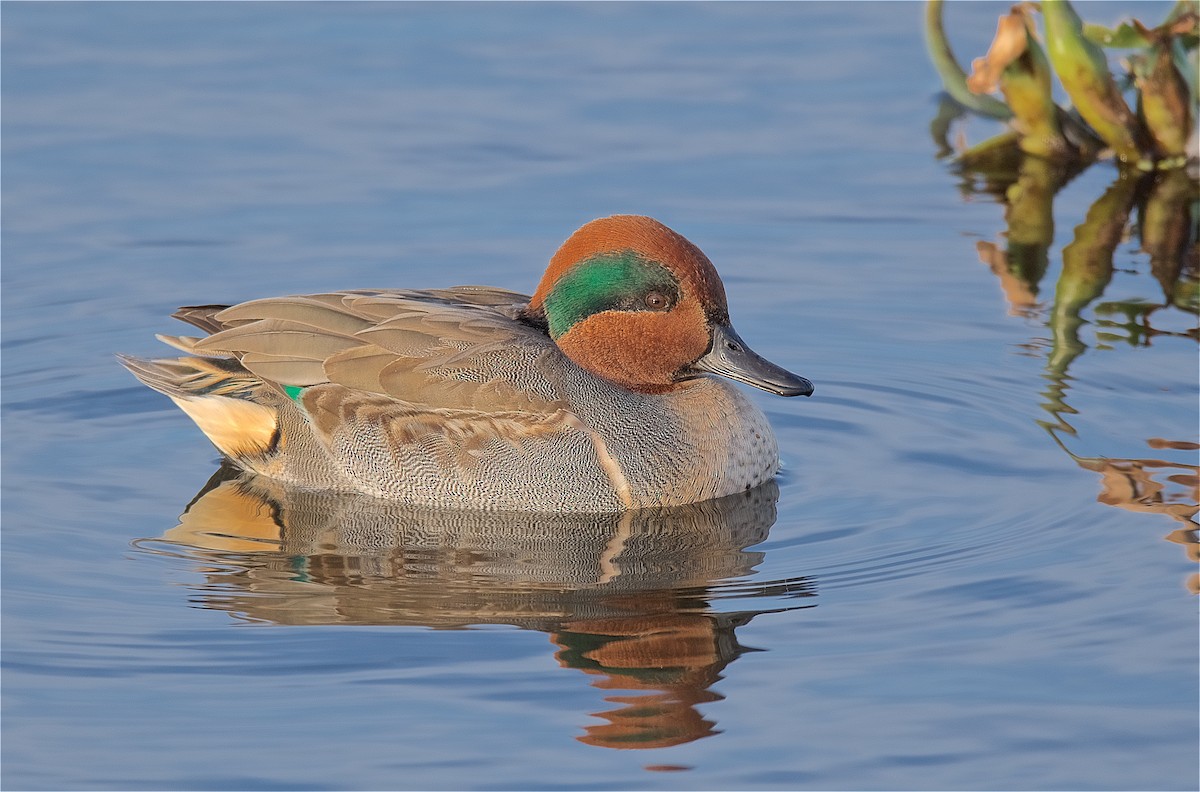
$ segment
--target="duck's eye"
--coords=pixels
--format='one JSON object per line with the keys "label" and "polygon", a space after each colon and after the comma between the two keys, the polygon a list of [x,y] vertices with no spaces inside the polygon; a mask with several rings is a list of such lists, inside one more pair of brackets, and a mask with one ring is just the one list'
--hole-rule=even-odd
{"label": "duck's eye", "polygon": [[658,311],[667,310],[670,306],[670,300],[666,295],[658,291],[651,291],[644,296],[643,301],[647,309]]}

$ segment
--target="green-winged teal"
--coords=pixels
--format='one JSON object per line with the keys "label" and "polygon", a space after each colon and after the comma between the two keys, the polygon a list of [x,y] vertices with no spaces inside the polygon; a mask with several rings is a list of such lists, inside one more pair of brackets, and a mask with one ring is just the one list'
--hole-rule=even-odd
{"label": "green-winged teal", "polygon": [[697,502],[752,488],[773,477],[778,467],[777,443],[764,415],[734,386],[714,373],[784,396],[811,395],[813,384],[765,360],[749,349],[730,325],[724,286],[709,259],[687,239],[649,217],[615,216],[586,223],[557,250],[533,297],[477,285],[433,290],[361,290],[182,308],[174,316],[207,332],[207,337],[158,337],[190,355],[168,360],[121,359],[142,382],[175,400],[225,456],[244,469],[298,486],[365,493],[418,505],[540,511],[608,512]]}

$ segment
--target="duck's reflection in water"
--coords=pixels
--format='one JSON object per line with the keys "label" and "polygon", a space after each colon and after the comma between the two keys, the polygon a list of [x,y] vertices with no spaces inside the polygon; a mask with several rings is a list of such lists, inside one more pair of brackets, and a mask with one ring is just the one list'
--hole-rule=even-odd
{"label": "duck's reflection in water", "polygon": [[[594,686],[614,692],[607,699],[617,707],[596,715],[607,722],[587,728],[583,743],[618,748],[653,748],[685,743],[717,732],[695,707],[722,698],[710,689],[726,666],[747,649],[736,642],[735,629],[761,613],[807,606],[800,604],[779,607],[781,598],[808,598],[816,593],[811,579],[799,578],[756,585],[732,580],[750,575],[764,554],[744,549],[764,541],[774,520],[778,491],[774,483],[735,496],[685,507],[610,515],[573,515],[432,511],[362,497],[292,490],[223,467],[188,506],[177,527],[143,546],[184,553],[199,562],[207,581],[197,588],[200,606],[228,611],[239,619],[294,625],[333,624],[390,624],[453,628],[481,624],[507,624],[548,633],[560,664],[595,676]],[[738,598],[742,605],[769,594],[775,607],[723,612],[711,606],[715,598]]]}

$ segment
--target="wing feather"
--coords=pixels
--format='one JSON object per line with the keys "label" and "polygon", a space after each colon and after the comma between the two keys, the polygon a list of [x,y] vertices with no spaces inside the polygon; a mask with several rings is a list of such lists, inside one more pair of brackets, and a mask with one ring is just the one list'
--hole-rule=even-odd
{"label": "wing feather", "polygon": [[347,349],[361,346],[362,342],[353,337],[276,319],[264,319],[259,321],[229,328],[200,341],[193,347],[198,351],[216,351],[234,353],[257,352],[280,357],[320,360]]}
{"label": "wing feather", "polygon": [[385,389],[381,382],[381,372],[390,364],[396,360],[396,354],[373,345],[367,345],[337,353],[326,359],[323,368],[326,381],[341,384],[348,388],[375,393],[386,393]]}
{"label": "wing feather", "polygon": [[356,315],[347,309],[342,299],[335,300],[321,299],[322,295],[255,300],[230,307],[217,314],[215,318],[227,326],[248,322],[273,319],[280,320],[341,335],[351,335],[370,326],[372,322],[367,318]]}
{"label": "wing feather", "polygon": [[266,381],[284,385],[305,387],[323,383],[328,381],[321,361],[317,360],[282,357],[251,352],[244,354],[241,358],[242,365],[257,376]]}
{"label": "wing feather", "polygon": [[310,386],[326,382],[430,408],[551,414],[565,407],[558,399],[532,395],[513,376],[554,347],[546,333],[518,319],[529,298],[515,292],[479,286],[434,290],[356,291],[255,300],[230,307],[213,306],[194,309],[185,317],[217,330],[205,339],[180,341],[196,355],[234,355],[249,370],[266,381],[283,385]]}

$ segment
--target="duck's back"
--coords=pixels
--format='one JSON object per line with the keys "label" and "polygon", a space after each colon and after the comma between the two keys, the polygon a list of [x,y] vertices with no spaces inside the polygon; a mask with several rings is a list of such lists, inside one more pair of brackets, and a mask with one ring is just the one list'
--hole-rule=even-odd
{"label": "duck's back", "polygon": [[660,395],[634,393],[586,371],[564,356],[542,328],[521,318],[529,297],[495,288],[461,287],[428,291],[363,291],[260,300],[231,307],[203,306],[176,314],[212,335],[163,339],[199,357],[126,362],[143,381],[172,397],[234,462],[252,471],[301,486],[361,492],[420,505],[546,511],[606,511],[694,502],[756,486],[773,476],[777,463],[774,439],[761,413],[734,386],[705,377]]}

